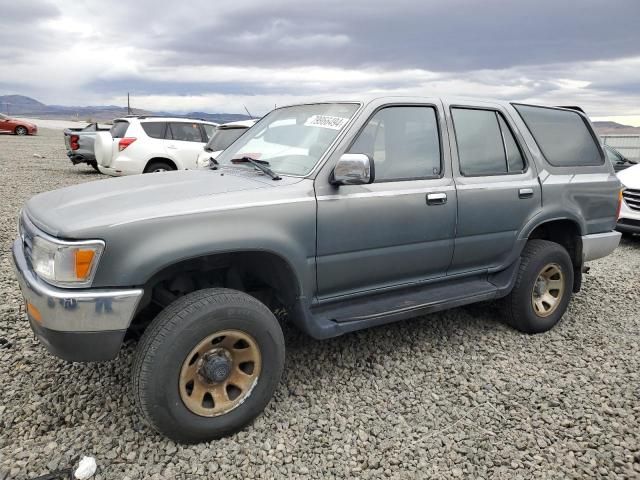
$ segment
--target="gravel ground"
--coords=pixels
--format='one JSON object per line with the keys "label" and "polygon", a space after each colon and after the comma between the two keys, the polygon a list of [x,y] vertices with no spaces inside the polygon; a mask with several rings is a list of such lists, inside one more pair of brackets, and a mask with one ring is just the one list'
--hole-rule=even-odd
{"label": "gravel ground", "polygon": [[24,479],[76,464],[81,455],[95,455],[99,469],[95,479],[300,477],[331,478],[458,478],[640,478],[640,361],[638,343],[640,331],[640,239],[626,238],[611,257],[592,263],[592,271],[561,323],[550,333],[534,336],[522,335],[500,324],[494,307],[484,305],[469,307],[318,343],[294,331],[286,332],[288,353],[285,374],[273,402],[251,427],[227,439],[183,448],[149,430],[135,413],[128,385],[133,346],[127,347],[117,360],[101,364],[69,364],[52,357],[33,338],[20,310],[21,297],[11,269],[8,253],[20,207],[32,194],[66,185],[102,179],[87,166],[73,167],[64,155],[61,131],[43,129],[38,137],[0,136],[0,283],[3,300],[0,306],[0,338],[10,343],[0,346],[0,471],[10,478]]}

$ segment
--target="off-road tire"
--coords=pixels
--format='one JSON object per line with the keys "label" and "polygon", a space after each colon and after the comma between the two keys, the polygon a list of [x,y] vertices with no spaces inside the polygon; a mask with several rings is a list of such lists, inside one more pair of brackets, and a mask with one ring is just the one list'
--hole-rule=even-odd
{"label": "off-road tire", "polygon": [[176,169],[169,162],[158,160],[154,160],[147,165],[144,170],[144,173],[154,173],[160,171],[173,171]]}
{"label": "off-road tire", "polygon": [[[275,392],[283,370],[285,357],[284,337],[280,326],[271,311],[263,304],[254,298],[240,291],[219,288],[195,291],[178,299],[168,306],[152,321],[139,342],[132,370],[133,395],[138,409],[149,424],[157,431],[178,442],[185,443],[195,443],[219,438],[241,430],[263,411]],[[192,348],[209,335],[229,329],[240,330],[250,335],[256,342],[261,352],[262,366],[257,382],[247,398],[235,408],[227,413],[213,417],[200,416],[189,410],[181,398],[179,383],[182,365]]]}
{"label": "off-road tire", "polygon": [[[574,274],[571,258],[565,248],[559,244],[551,241],[535,239],[528,241],[521,255],[521,261],[515,284],[511,292],[502,301],[502,310],[505,323],[522,332],[531,334],[540,333],[550,330],[561,318],[566,310],[572,294]],[[548,316],[544,317],[537,314],[532,304],[532,293],[539,274],[544,267],[550,264],[556,264],[562,272],[564,279],[564,291],[555,310]]]}

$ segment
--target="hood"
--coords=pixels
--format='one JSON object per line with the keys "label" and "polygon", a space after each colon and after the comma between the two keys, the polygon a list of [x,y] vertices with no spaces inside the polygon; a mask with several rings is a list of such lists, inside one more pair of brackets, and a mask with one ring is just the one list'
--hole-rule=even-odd
{"label": "hood", "polygon": [[640,190],[640,164],[638,164],[625,169],[617,173],[618,178],[622,182],[623,186],[627,188],[636,189]]}
{"label": "hood", "polygon": [[264,189],[276,189],[301,180],[297,178],[284,177],[279,181],[274,181],[270,178],[248,169],[237,168],[218,170],[187,170],[129,176],[95,181],[43,193],[31,198],[26,205],[25,212],[36,226],[51,235],[67,239],[83,238],[83,232],[108,228],[114,225],[152,218],[159,215],[176,215],[209,206],[232,205],[251,194]]}

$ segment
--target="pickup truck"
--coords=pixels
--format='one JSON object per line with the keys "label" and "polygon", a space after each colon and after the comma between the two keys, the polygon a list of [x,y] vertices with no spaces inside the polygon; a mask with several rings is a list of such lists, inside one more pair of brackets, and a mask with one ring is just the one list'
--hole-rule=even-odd
{"label": "pickup truck", "polygon": [[68,128],[64,130],[64,138],[67,151],[67,155],[73,164],[85,163],[91,166],[99,172],[94,151],[94,143],[97,132],[105,131],[109,131],[110,127],[101,127],[96,123],[91,123],[84,127],[80,128]]}
{"label": "pickup truck", "polygon": [[216,158],[209,169],[139,175],[79,185],[40,194],[28,200],[19,217],[19,236],[12,247],[15,270],[26,304],[26,315],[35,334],[51,352],[69,361],[98,361],[116,358],[126,334],[141,333],[132,370],[133,395],[140,412],[152,427],[179,442],[199,442],[223,436],[243,428],[265,408],[278,385],[284,367],[285,343],[280,322],[286,321],[318,340],[475,302],[496,300],[502,308],[501,320],[521,332],[536,334],[549,330],[562,319],[573,293],[580,291],[585,263],[612,253],[622,235],[614,230],[621,203],[621,186],[586,116],[579,111],[496,101],[412,97],[386,97],[363,102],[314,103],[277,108],[268,114]]}

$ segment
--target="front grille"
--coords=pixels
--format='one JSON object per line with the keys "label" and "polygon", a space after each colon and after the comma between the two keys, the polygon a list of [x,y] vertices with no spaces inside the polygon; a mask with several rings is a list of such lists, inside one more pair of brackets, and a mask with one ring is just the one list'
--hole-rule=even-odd
{"label": "front grille", "polygon": [[640,190],[628,189],[623,191],[623,197],[626,204],[633,210],[640,211]]}

